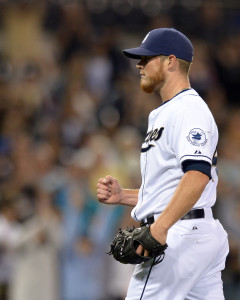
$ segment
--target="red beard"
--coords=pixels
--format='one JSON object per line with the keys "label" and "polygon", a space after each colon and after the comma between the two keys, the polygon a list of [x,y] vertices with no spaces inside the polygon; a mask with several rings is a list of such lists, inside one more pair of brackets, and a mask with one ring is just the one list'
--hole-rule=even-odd
{"label": "red beard", "polygon": [[145,92],[149,94],[153,93],[155,89],[156,85],[156,83],[152,80],[148,78],[149,79],[144,78],[142,79],[141,80],[141,89]]}

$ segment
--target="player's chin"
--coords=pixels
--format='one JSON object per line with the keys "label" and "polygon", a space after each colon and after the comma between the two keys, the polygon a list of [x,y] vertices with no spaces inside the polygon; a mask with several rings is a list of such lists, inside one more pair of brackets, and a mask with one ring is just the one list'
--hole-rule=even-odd
{"label": "player's chin", "polygon": [[149,94],[153,93],[155,90],[156,84],[150,80],[149,80],[145,78],[141,78],[141,83],[140,81],[141,87],[141,89],[145,92]]}
{"label": "player's chin", "polygon": [[149,94],[153,93],[155,89],[155,85],[145,84],[141,79],[141,89],[145,92]]}

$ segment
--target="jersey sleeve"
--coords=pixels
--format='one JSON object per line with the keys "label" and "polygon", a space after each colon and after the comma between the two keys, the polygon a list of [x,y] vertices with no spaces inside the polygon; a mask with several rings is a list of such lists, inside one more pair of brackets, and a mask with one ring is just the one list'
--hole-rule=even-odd
{"label": "jersey sleeve", "polygon": [[179,110],[172,118],[171,125],[172,129],[170,133],[170,145],[177,159],[183,167],[183,162],[190,161],[202,161],[212,165],[212,160],[216,147],[218,134],[213,117],[208,109],[200,109],[197,105],[196,107],[189,109],[188,108]]}
{"label": "jersey sleeve", "polygon": [[182,164],[182,169],[184,173],[185,173],[192,170],[201,172],[202,173],[208,176],[210,180],[212,178],[211,173],[211,166],[208,162],[204,161],[194,160],[184,160]]}

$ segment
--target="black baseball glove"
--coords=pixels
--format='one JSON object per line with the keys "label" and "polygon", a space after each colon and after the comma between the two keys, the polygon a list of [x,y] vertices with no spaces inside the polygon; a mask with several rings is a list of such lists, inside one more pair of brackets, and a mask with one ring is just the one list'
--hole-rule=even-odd
{"label": "black baseball glove", "polygon": [[[155,264],[161,262],[163,259],[165,254],[164,252],[167,247],[167,243],[163,245],[156,240],[152,235],[150,231],[150,227],[148,226],[137,228],[128,228],[124,230],[119,229],[118,233],[111,244],[111,250],[106,254],[112,255],[118,261],[124,264],[139,264],[147,261],[153,258],[155,259]],[[136,250],[140,243],[149,253],[149,256],[143,256],[136,253]]]}

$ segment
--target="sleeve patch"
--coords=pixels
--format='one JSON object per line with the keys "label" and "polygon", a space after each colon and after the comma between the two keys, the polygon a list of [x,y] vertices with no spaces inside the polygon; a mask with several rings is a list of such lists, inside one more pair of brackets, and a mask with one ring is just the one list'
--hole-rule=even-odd
{"label": "sleeve patch", "polygon": [[206,136],[206,134],[202,129],[198,128],[195,128],[191,130],[186,138],[187,138],[188,142],[192,144],[194,146],[198,146],[198,147],[206,145],[208,140]]}

